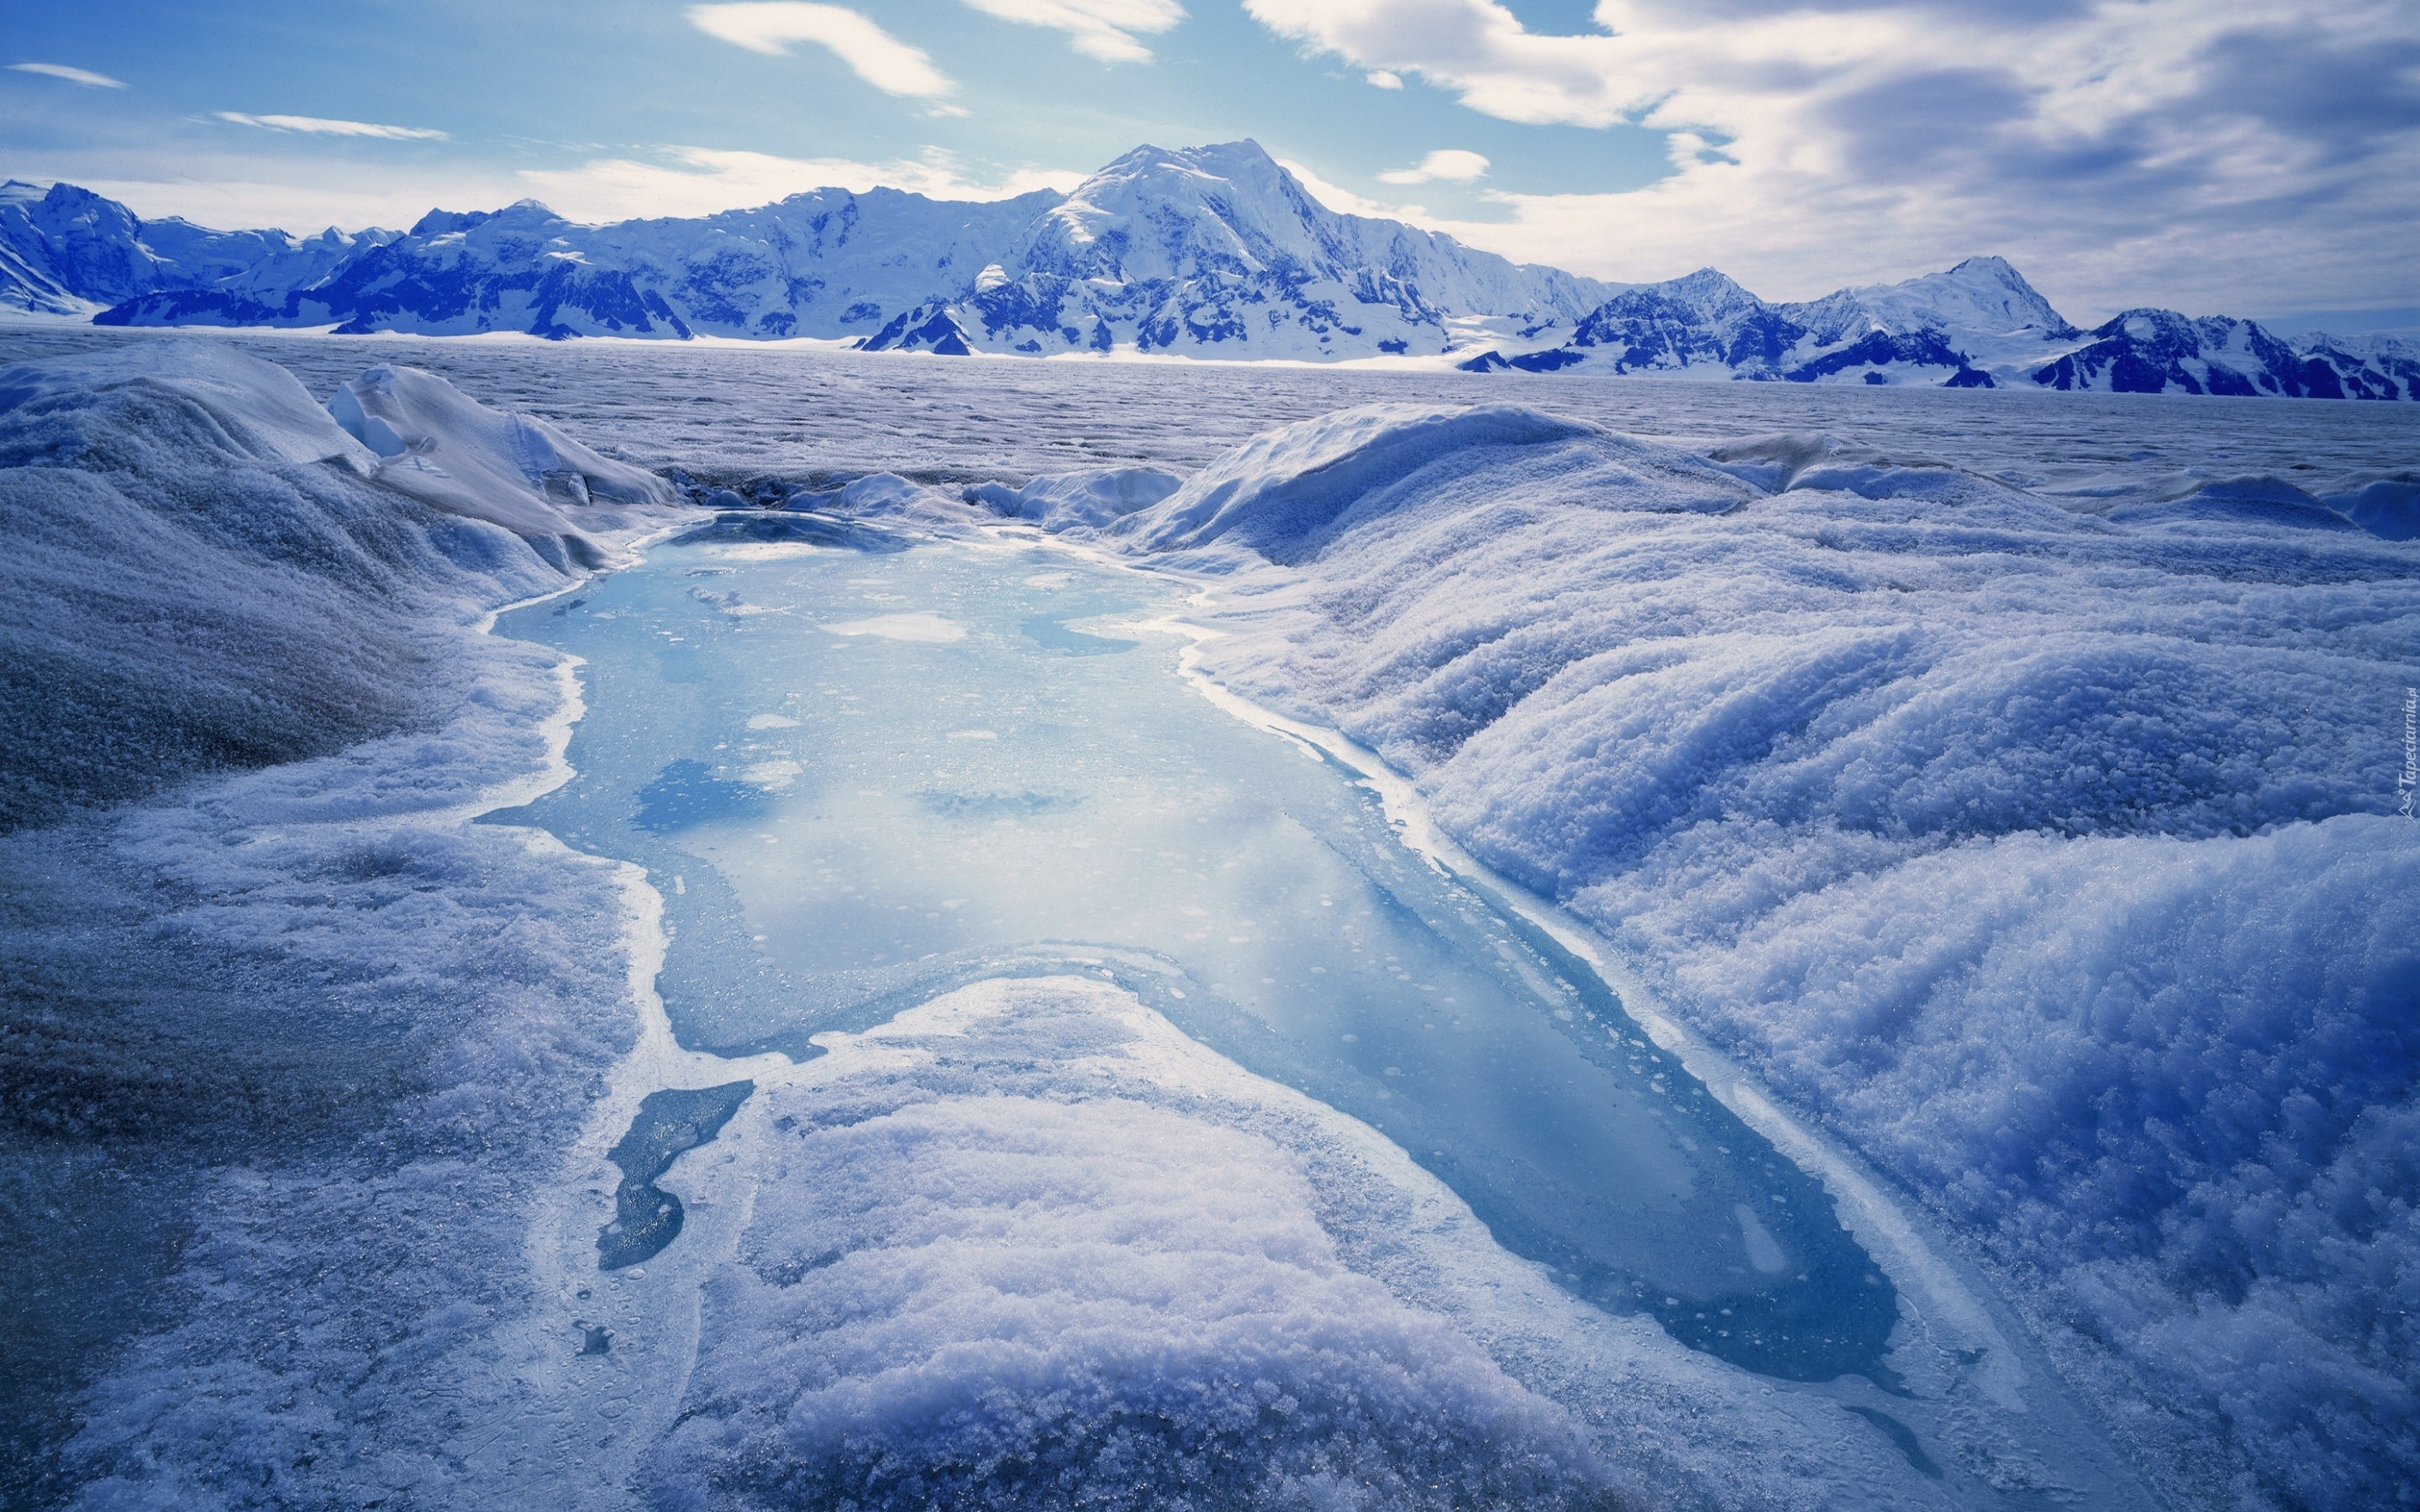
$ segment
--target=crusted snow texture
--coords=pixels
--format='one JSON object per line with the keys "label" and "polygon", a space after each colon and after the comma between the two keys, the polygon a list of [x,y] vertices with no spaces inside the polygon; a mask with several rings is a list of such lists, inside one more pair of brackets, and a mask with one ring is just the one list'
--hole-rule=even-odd
{"label": "crusted snow texture", "polygon": [[730,1169],[746,1171],[744,1227],[706,1273],[694,1367],[642,1479],[662,1508],[861,1507],[1317,1508],[1936,1505],[1937,1489],[1875,1434],[1842,1434],[1837,1407],[1783,1393],[1675,1344],[1648,1319],[1602,1313],[1500,1249],[1462,1201],[1376,1131],[1218,1057],[1109,982],[1051,978],[978,982],[863,1033],[819,1036],[829,1053],[752,1100],[719,1141]]}
{"label": "crusted snow texture", "polygon": [[[847,1504],[862,1507],[1613,1506],[1609,1481],[1569,1415],[1518,1385],[1443,1319],[1409,1308],[1340,1260],[1309,1181],[1269,1139],[1203,1118],[1135,1062],[1140,1005],[1105,984],[1060,980],[981,983],[903,1017],[806,1088],[776,1089],[752,1116],[774,1124],[737,1256],[706,1283],[698,1365],[650,1479],[657,1505],[749,1507]],[[1157,1024],[1161,1051],[1192,1048]]]}
{"label": "crusted snow texture", "polygon": [[[1218,506],[1225,532],[1187,558],[1231,572],[1231,636],[1204,647],[1212,671],[1259,698],[1339,725],[1416,777],[1446,828],[1484,859],[1576,907],[1631,949],[1680,1011],[1977,1238],[2075,1370],[2187,1499],[2292,1507],[2404,1504],[2420,1483],[2420,828],[2397,811],[2408,669],[2420,655],[2420,557],[2273,485],[2226,483],[2123,519],[2082,515],[1946,466],[1910,467],[1825,437],[1780,436],[1701,455],[1534,421],[1534,440],[1434,448],[1407,472],[1383,462],[1419,450],[1371,411],[1305,423],[1240,450],[1121,538],[1192,546],[1179,521],[1211,476],[1252,476]],[[1359,469],[1376,485],[1306,534],[1293,491]],[[1266,539],[1292,572],[1247,563],[1233,544]]]}
{"label": "crusted snow texture", "polygon": [[0,582],[10,831],[0,839],[0,1325],[12,1344],[0,1381],[0,1501],[102,1506],[302,1506],[384,1496],[441,1506],[473,1472],[458,1450],[511,1381],[485,1369],[497,1319],[527,1315],[526,1213],[545,1163],[577,1132],[596,1080],[633,1040],[620,872],[529,832],[458,822],[482,793],[544,770],[562,694],[551,652],[475,633],[479,611],[565,582],[520,537],[365,481],[371,460],[283,370],[209,342],[178,342],[0,372]]}
{"label": "crusted snow texture", "polygon": [[435,510],[368,481],[378,458],[335,424],[284,369],[206,340],[178,339],[0,369],[0,589],[12,610],[0,621],[0,827],[57,816],[67,805],[132,796],[182,775],[316,756],[424,717],[432,669],[456,653],[458,624],[481,607],[559,586],[563,578],[525,543],[492,525]]}

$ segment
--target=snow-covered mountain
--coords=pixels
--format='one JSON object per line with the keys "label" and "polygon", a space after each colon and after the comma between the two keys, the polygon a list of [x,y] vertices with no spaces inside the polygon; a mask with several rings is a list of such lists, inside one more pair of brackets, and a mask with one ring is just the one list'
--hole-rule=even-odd
{"label": "snow-covered mountain", "polygon": [[1404,224],[1329,212],[1253,142],[1175,151],[1142,147],[1095,175],[1069,197],[1045,190],[1000,202],[944,202],[893,190],[825,190],[717,216],[580,226],[528,200],[496,212],[432,212],[405,234],[370,239],[327,267],[255,266],[210,282],[111,287],[102,324],[235,324],[458,333],[512,330],[551,337],[591,334],[864,337],[873,348],[1018,351],[1137,349],[1312,358],[1449,351],[1448,319],[1474,315],[1571,323],[1612,292],[1609,286],[1548,269],[1523,267]]}
{"label": "snow-covered mountain", "polygon": [[2388,337],[2281,336],[2249,321],[2133,309],[2091,331],[2077,330],[2005,259],[1984,255],[1905,283],[1846,288],[1812,301],[1767,302],[1712,268],[1654,285],[1614,285],[1497,256],[1401,223],[1330,211],[1254,142],[1176,149],[1139,147],[1063,195],[1047,190],[995,202],[941,201],[897,190],[825,190],[706,217],[579,225],[530,199],[493,212],[432,210],[408,231],[328,232],[305,240],[279,231],[215,232],[178,220],[142,222],[124,206],[73,186],[0,185],[0,306],[130,326],[229,325],[432,333],[851,339],[863,348],[962,355],[1126,351],[1244,359],[1450,358],[1470,371],[1579,372],[1672,378],[2420,400],[2420,346]]}
{"label": "snow-covered mountain", "polygon": [[2420,399],[2420,347],[2393,337],[2348,338],[2316,334],[2296,341],[2279,336],[2256,323],[2221,316],[2195,319],[2163,309],[2128,310],[2086,334],[2084,343],[2030,374],[2035,381],[2057,389],[2250,395],[2270,394],[2328,398]]}
{"label": "snow-covered mountain", "polygon": [[1032,353],[1118,347],[1240,357],[1308,358],[1448,352],[1454,345],[1447,321],[1463,315],[1569,324],[1610,293],[1608,286],[1547,268],[1520,265],[1397,222],[1341,214],[1320,205],[1254,142],[1174,150],[1142,147],[1104,168],[1027,226],[1008,255],[982,270],[970,290],[937,298],[897,317],[868,344],[870,348],[984,349]]}
{"label": "snow-covered mountain", "polygon": [[698,333],[757,338],[863,335],[939,288],[971,286],[975,273],[1059,196],[1047,191],[995,203],[941,202],[901,191],[876,189],[862,194],[835,189],[797,195],[772,205],[694,219],[655,219],[584,227],[529,199],[494,212],[432,211],[402,235],[361,249],[314,278],[288,280],[267,269],[211,286],[136,298],[105,313],[98,323],[132,325],[260,325],[448,334],[507,331],[556,338],[601,334],[687,339]]}
{"label": "snow-covered mountain", "polygon": [[68,183],[37,186],[12,179],[0,184],[0,307],[54,315],[87,315],[156,291],[203,289],[243,278],[300,285],[318,281],[348,253],[395,235],[373,229],[352,237],[333,228],[305,241],[280,230],[215,231],[178,218],[140,221],[124,205]]}
{"label": "snow-covered mountain", "polygon": [[2165,310],[2132,310],[2087,332],[2071,324],[2003,258],[1976,256],[1946,271],[1894,284],[1845,289],[1808,302],[1768,303],[1711,268],[1667,283],[1627,288],[1590,314],[1559,345],[1504,344],[1479,350],[1459,364],[1473,371],[1593,371],[1674,378],[1987,387],[2030,384],[2067,390],[2420,400],[2420,349],[2394,338],[2281,337],[2254,323],[2221,316],[2195,319]]}

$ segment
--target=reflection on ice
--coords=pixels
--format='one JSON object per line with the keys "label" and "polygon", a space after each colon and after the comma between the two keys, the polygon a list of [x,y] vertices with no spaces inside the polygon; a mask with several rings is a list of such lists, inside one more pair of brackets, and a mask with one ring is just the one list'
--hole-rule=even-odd
{"label": "reflection on ice", "polygon": [[[1892,1378],[1882,1358],[1899,1310],[1894,1291],[1836,1220],[1828,1196],[1647,1041],[1595,976],[1514,913],[1405,850],[1349,770],[1234,720],[1187,690],[1166,656],[1093,655],[1139,647],[1067,626],[1165,605],[1174,594],[1136,575],[1067,567],[1064,556],[935,546],[888,555],[881,577],[842,550],[761,563],[730,555],[737,520],[720,523],[604,583],[569,615],[528,618],[506,633],[539,634],[585,658],[589,710],[570,750],[579,778],[522,813],[585,850],[639,859],[660,880],[673,942],[658,985],[678,1037],[691,1050],[814,1056],[813,1035],[868,1028],[970,980],[1077,974],[1119,984],[1218,1052],[1375,1126],[1459,1193],[1507,1248],[1549,1267],[1565,1288],[1618,1313],[1650,1312],[1677,1338],[1726,1360],[1786,1379]],[[717,591],[784,612],[735,620],[687,591],[690,572],[721,567]]]}

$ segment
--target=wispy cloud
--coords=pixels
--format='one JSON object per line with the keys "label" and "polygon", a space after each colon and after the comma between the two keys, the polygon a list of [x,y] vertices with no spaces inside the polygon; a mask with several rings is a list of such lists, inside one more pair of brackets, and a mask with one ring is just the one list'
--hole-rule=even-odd
{"label": "wispy cloud", "polygon": [[744,3],[695,5],[685,12],[692,25],[708,35],[762,54],[784,55],[792,43],[808,42],[827,48],[868,84],[893,96],[933,99],[954,93],[955,84],[935,67],[927,54],[890,35],[862,14],[842,7],[792,0],[748,0]]}
{"label": "wispy cloud", "polygon": [[438,130],[288,115],[256,115],[228,111],[214,112],[218,118],[235,124],[275,131],[393,140],[448,140],[447,132]]}
{"label": "wispy cloud", "polygon": [[1471,182],[1484,177],[1490,165],[1490,160],[1476,152],[1461,149],[1441,149],[1430,152],[1417,166],[1381,173],[1378,177],[1384,182],[1400,185],[1413,185],[1435,181]]}
{"label": "wispy cloud", "polygon": [[883,185],[946,199],[998,200],[1043,188],[1069,191],[1085,177],[1079,172],[1025,169],[989,177],[970,172],[956,159],[939,148],[927,148],[921,158],[869,162],[842,159],[794,159],[757,152],[676,147],[662,149],[664,162],[620,158],[595,160],[569,170],[526,170],[519,177],[559,213],[587,223],[644,216],[691,216],[760,205],[817,189],[839,188],[861,192]]}
{"label": "wispy cloud", "polygon": [[1773,296],[1798,296],[1987,250],[2005,252],[2087,303],[2225,301],[2293,286],[2306,300],[2420,298],[2420,263],[2409,255],[2409,228],[2420,215],[2420,9],[2366,0],[2141,0],[1999,6],[1954,0],[1598,0],[1594,28],[1574,36],[1532,32],[1498,0],[1244,0],[1249,14],[1311,53],[1447,91],[1471,110],[1508,121],[1602,128],[1631,122],[1667,134],[1672,171],[1657,184],[1621,194],[1497,194],[1514,221],[1450,227],[1476,243],[1618,277],[1663,277],[1713,261]]}
{"label": "wispy cloud", "polygon": [[970,8],[1009,21],[1068,32],[1076,50],[1107,62],[1148,62],[1154,54],[1134,35],[1165,33],[1186,19],[1187,12],[1175,0],[963,0]]}
{"label": "wispy cloud", "polygon": [[52,77],[87,87],[120,89],[129,87],[124,82],[101,73],[67,65],[40,62],[23,62],[8,66],[11,70]]}

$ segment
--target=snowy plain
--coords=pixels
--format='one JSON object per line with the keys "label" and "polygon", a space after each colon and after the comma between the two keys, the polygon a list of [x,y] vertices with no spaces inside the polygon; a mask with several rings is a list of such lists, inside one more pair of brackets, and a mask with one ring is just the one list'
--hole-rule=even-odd
{"label": "snowy plain", "polygon": [[[2414,1098],[2420,842],[2396,808],[2406,669],[2420,656],[2420,549],[2355,529],[2311,500],[2410,501],[2420,426],[2381,406],[1524,379],[1165,363],[964,362],[831,352],[242,337],[206,340],[281,363],[323,400],[376,364],[407,362],[621,457],[761,499],[803,489],[825,507],[974,532],[959,486],[1146,465],[1194,482],[1027,493],[1047,528],[1207,585],[1201,667],[1264,703],[1346,733],[1400,768],[1450,837],[1600,929],[1677,1016],[1885,1177],[1997,1289],[2170,1499],[2191,1505],[2402,1504],[2414,1497]],[[1295,1427],[1231,1493],[1274,1504],[1512,1504],[1948,1503],[2045,1495],[1981,1453],[1943,1478],[1840,1412],[1826,1419],[1581,1306],[1472,1234],[1373,1268],[1352,1208],[1459,1210],[1367,1128],[1221,1060],[1113,989],[974,989],[792,1067],[762,1056],[708,1075],[648,1021],[647,887],[532,830],[459,822],[559,781],[560,669],[534,646],[475,632],[484,612],[573,581],[525,539],[437,505],[409,522],[430,544],[336,590],[364,603],[412,587],[387,650],[333,612],[289,643],[351,673],[367,743],[303,739],[233,764],[306,757],[7,836],[11,982],[47,1011],[8,1045],[11,1228],[19,1335],[108,1371],[19,1379],[54,1493],[95,1504],[310,1504],[382,1485],[399,1505],[509,1502],[520,1477],[581,1462],[659,1505],[778,1504],[838,1493],[798,1466],[886,1465],[866,1504],[909,1504],[947,1485],[910,1360],[1043,1327],[976,1304],[1000,1280],[970,1245],[1094,1245],[1105,1298],[1196,1297],[1159,1396],[1068,1397],[1068,1382],[1137,1379],[1131,1319],[1078,1319],[1097,1346],[1012,1358],[1047,1409],[992,1415],[1027,1502],[1070,1492],[1065,1438],[1113,1444],[1133,1473],[1081,1484],[1112,1505],[1259,1431],[1185,1388],[1233,1375],[1300,1381]],[[709,1150],[775,1161],[799,1180],[734,1211],[704,1196],[690,1253],[806,1252],[841,1209],[906,1270],[785,1299],[778,1257],[685,1276],[707,1300],[680,1428],[662,1433],[660,1381],[566,1406],[561,1280],[596,1229],[531,1237],[552,1172],[600,1160],[657,1073],[677,1063],[692,1087],[754,1073],[766,1093]],[[103,455],[163,426],[143,414],[17,439],[19,469],[163,494],[215,446],[216,499],[285,488],[363,527],[385,495],[319,460],[191,430],[177,459]],[[1537,1339],[1610,1329],[1598,1365],[1637,1386],[1618,1419],[1575,1417]],[[1218,1197],[1172,1213],[1066,1109],[1082,1103]],[[1019,1181],[981,1152],[1013,1140],[1097,1231],[1021,1227]],[[744,1343],[854,1296],[849,1350],[762,1360]],[[7,327],[0,360],[124,349],[109,332]],[[222,1016],[163,1051],[151,1007],[172,981]],[[1269,428],[1373,402],[1412,407],[1233,449]],[[1434,409],[1511,398],[1543,414],[1474,421]],[[1494,1332],[1438,1299],[1457,1287],[1493,1296]],[[36,1295],[60,1273],[125,1306]],[[68,1447],[58,1399],[99,1384]],[[1178,1432],[1118,1438],[1144,1408]],[[650,522],[594,532],[613,552]]]}

